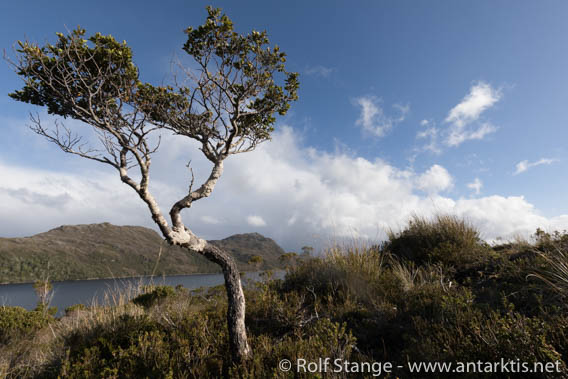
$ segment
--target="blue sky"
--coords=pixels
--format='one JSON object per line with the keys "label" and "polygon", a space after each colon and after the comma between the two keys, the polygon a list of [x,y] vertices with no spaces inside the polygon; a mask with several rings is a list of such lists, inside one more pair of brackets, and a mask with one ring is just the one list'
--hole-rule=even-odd
{"label": "blue sky", "polygon": [[[11,46],[21,38],[41,43],[54,41],[55,33],[80,25],[90,33],[110,34],[130,44],[143,81],[159,84],[170,79],[170,62],[175,55],[183,59],[184,28],[203,24],[208,4],[222,8],[235,23],[236,31],[267,30],[271,41],[288,54],[287,69],[300,72],[300,96],[286,116],[279,118],[273,141],[260,146],[255,152],[229,158],[224,176],[211,197],[197,204],[183,216],[190,227],[206,238],[223,238],[233,233],[255,231],[274,238],[289,251],[343,237],[380,238],[386,229],[402,227],[411,214],[455,213],[477,225],[486,239],[530,234],[539,226],[549,230],[568,228],[567,158],[568,124],[568,31],[566,2],[492,1],[315,1],[269,2],[265,1],[215,2],[165,0],[160,2],[102,1],[91,3],[64,0],[47,3],[41,1],[5,2],[0,13],[0,41],[8,56],[14,56]],[[29,111],[38,112],[46,122],[53,122],[42,109],[12,101],[6,94],[22,86],[18,76],[5,63],[0,66],[0,124],[3,137],[0,143],[0,236],[30,235],[62,224],[104,222],[152,226],[146,210],[111,169],[64,154],[25,128]],[[208,166],[192,143],[166,136],[168,142],[156,160],[153,188],[166,213],[169,204],[183,194],[189,176],[183,164],[191,157],[198,180],[207,176]],[[84,125],[69,124],[88,133]]]}

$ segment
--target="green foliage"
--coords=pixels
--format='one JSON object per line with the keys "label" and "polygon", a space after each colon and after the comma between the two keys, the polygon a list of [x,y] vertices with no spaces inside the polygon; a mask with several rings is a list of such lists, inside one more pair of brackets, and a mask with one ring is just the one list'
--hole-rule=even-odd
{"label": "green foliage", "polygon": [[474,262],[483,258],[488,252],[487,246],[481,243],[478,231],[464,220],[453,216],[437,215],[432,221],[416,216],[411,219],[407,228],[398,233],[389,232],[389,240],[386,245],[386,249],[394,255],[419,263],[429,262],[439,262],[450,265],[458,265]]}
{"label": "green foliage", "polygon": [[[466,304],[453,302],[446,302],[447,315],[443,321],[435,321],[418,316],[413,319],[414,336],[406,335],[408,339],[407,347],[404,351],[410,361],[467,362],[496,362],[502,359],[506,361],[534,363],[539,362],[562,362],[563,354],[556,350],[566,344],[551,343],[566,337],[566,319],[556,320],[552,323],[536,318],[529,318],[511,310],[503,315],[493,311],[488,315],[484,315],[478,310]],[[553,374],[537,373],[533,374],[525,373],[523,377],[558,377],[557,373]],[[504,373],[496,372],[489,377],[501,378]]]}
{"label": "green foliage", "polygon": [[[253,358],[239,367],[232,367],[229,373],[230,377],[257,378],[275,377],[279,378],[288,376],[277,368],[281,359],[287,359],[294,363],[299,359],[305,359],[309,362],[317,362],[320,357],[329,357],[332,361],[336,359],[350,360],[356,341],[345,325],[335,322],[323,317],[306,327],[303,334],[299,336],[287,336],[281,339],[275,344],[273,340],[264,336],[252,338],[252,346],[255,351]],[[318,377],[311,374],[300,374],[299,377]]]}
{"label": "green foliage", "polygon": [[[120,43],[111,36],[105,36],[98,33],[84,40],[86,31],[79,27],[67,36],[57,32],[58,41],[55,45],[49,44],[42,47],[29,42],[18,41],[21,62],[17,73],[25,79],[25,87],[9,95],[14,99],[24,102],[47,107],[48,113],[68,117],[78,118],[85,122],[99,124],[103,120],[111,122],[119,122],[119,105],[116,100],[129,101],[138,83],[138,71],[132,60],[132,52],[125,42]],[[58,76],[69,74],[73,75],[72,80],[64,79]],[[87,97],[91,93],[97,93],[95,97]],[[77,109],[81,109],[78,115]]]}
{"label": "green foliage", "polygon": [[[105,377],[238,378],[293,377],[277,370],[280,359],[317,361],[320,356],[362,362],[391,362],[402,365],[408,362],[499,362],[503,359],[518,362],[560,362],[561,373],[527,373],[522,377],[567,377],[566,358],[568,354],[568,309],[563,298],[545,281],[527,275],[538,269],[551,268],[541,254],[519,255],[519,245],[497,246],[480,261],[460,260],[452,266],[438,262],[419,262],[402,259],[378,247],[337,247],[329,250],[324,257],[301,260],[280,280],[264,279],[245,288],[247,304],[246,324],[254,356],[237,367],[231,363],[226,324],[227,299],[223,286],[192,291],[174,290],[170,287],[152,287],[135,300],[141,307],[128,303],[125,308],[104,309],[92,307],[69,318],[48,321],[58,337],[48,343],[54,354],[28,371],[14,364],[10,368],[16,377]],[[10,343],[30,340],[39,327],[11,336]],[[393,377],[413,377],[403,369],[393,373]],[[0,356],[14,354],[14,348],[5,346]],[[34,352],[29,352],[13,362],[25,362]],[[25,311],[19,309],[11,319],[20,320]],[[97,318],[97,312],[108,312],[112,318]],[[494,372],[483,377],[502,377],[504,373]],[[313,374],[298,374],[294,377],[319,377]],[[322,373],[320,377],[335,377],[330,373]],[[93,323],[84,328],[86,320]]]}
{"label": "green foliage", "polygon": [[534,235],[535,244],[535,248],[540,251],[562,250],[566,250],[568,247],[568,233],[556,231],[552,233],[548,233],[539,228],[538,227]]}
{"label": "green foliage", "polygon": [[285,115],[292,101],[297,100],[299,84],[297,73],[287,72],[285,68],[286,54],[277,46],[271,47],[266,32],[253,31],[245,35],[236,33],[231,20],[218,9],[207,7],[208,14],[207,21],[197,28],[190,27],[186,29],[187,39],[182,49],[197,62],[199,75],[193,78],[194,87],[155,86],[148,84],[139,84],[136,94],[136,106],[146,114],[156,123],[179,134],[198,140],[205,146],[203,153],[211,160],[254,148],[258,143],[268,140],[274,129],[275,114]]}
{"label": "green foliage", "polygon": [[176,292],[174,288],[170,286],[148,286],[143,289],[144,293],[139,295],[132,300],[134,304],[142,306],[146,308],[150,308],[155,304],[159,303],[168,297],[174,296]]}
{"label": "green foliage", "polygon": [[46,326],[53,318],[51,314],[45,314],[42,309],[37,309],[32,311],[28,311],[21,307],[14,307],[2,306],[0,309],[0,344],[7,344],[14,340],[24,338]]}
{"label": "green foliage", "polygon": [[[241,79],[226,88],[228,98],[236,102],[240,100],[249,98],[253,100],[247,107],[251,111],[242,117],[240,124],[243,133],[247,134],[253,132],[260,138],[267,138],[275,121],[272,115],[275,111],[283,116],[288,110],[290,101],[297,99],[297,92],[299,85],[297,73],[288,73],[285,69],[286,54],[280,51],[279,46],[274,46],[271,50],[266,32],[253,31],[246,35],[240,35],[234,31],[232,21],[225,15],[221,15],[221,10],[207,7],[208,17],[205,24],[196,28],[189,27],[186,31],[188,38],[183,48],[190,55],[206,70],[208,66],[208,62],[212,55],[216,56],[221,68],[220,77],[229,77],[228,73],[235,70],[241,75]],[[285,83],[284,88],[275,84],[273,73],[282,73],[285,77]]]}
{"label": "green foliage", "polygon": [[165,337],[159,325],[145,317],[124,316],[120,318],[113,330],[100,330],[98,335],[87,336],[80,342],[75,344],[68,354],[60,369],[61,375],[67,377],[81,377],[87,374],[94,377],[122,376],[139,377],[155,377],[168,375],[168,367],[161,364],[168,362],[168,358],[163,355],[165,351],[164,347]]}
{"label": "green foliage", "polygon": [[147,135],[156,128],[144,129],[148,122],[201,142],[203,154],[212,161],[224,160],[230,154],[252,150],[259,143],[269,139],[276,120],[275,114],[285,115],[292,101],[298,100],[298,73],[287,72],[285,68],[286,54],[277,46],[271,47],[266,32],[253,31],[245,35],[235,33],[231,20],[218,9],[207,7],[208,16],[206,22],[198,28],[186,28],[187,40],[182,48],[197,62],[199,74],[188,74],[192,87],[155,86],[139,81],[138,69],[132,61],[132,52],[125,42],[120,43],[111,36],[97,33],[85,39],[86,31],[79,27],[68,34],[57,33],[58,43],[41,46],[34,43],[19,41],[18,62],[10,62],[25,82],[24,88],[9,95],[15,100],[47,107],[49,113],[80,120],[104,132],[104,147],[111,157],[90,154],[93,150],[81,149],[80,138],[66,131],[67,137],[58,128],[50,133],[36,120],[33,130],[55,143],[64,151],[125,169],[130,165],[126,160],[128,154],[134,155],[139,164],[156,150],[148,146]]}

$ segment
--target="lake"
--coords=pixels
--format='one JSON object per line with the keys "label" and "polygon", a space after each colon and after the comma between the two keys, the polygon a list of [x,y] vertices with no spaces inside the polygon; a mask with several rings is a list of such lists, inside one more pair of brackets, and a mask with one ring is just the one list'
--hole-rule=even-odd
{"label": "lake", "polygon": [[[80,303],[88,306],[95,304],[101,305],[108,301],[113,295],[138,286],[150,284],[175,286],[180,285],[189,289],[196,289],[202,287],[209,287],[224,284],[223,274],[195,274],[193,275],[183,275],[159,277],[141,277],[114,279],[80,280],[53,282],[53,297],[50,305],[58,308],[57,316],[62,316],[65,312],[65,308]],[[38,299],[30,282],[23,284],[6,284],[0,285],[0,305],[15,306],[20,306],[30,310],[36,307]],[[250,281],[259,281],[261,272],[247,272],[243,279],[243,285]],[[275,271],[273,277],[284,277],[284,271]]]}

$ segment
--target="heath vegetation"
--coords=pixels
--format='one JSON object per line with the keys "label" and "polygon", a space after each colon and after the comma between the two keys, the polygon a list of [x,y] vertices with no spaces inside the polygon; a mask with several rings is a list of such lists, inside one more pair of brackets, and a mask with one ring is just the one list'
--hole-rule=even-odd
{"label": "heath vegetation", "polygon": [[[538,229],[532,241],[519,241],[491,246],[481,240],[475,228],[464,221],[453,217],[440,216],[433,219],[414,218],[404,230],[391,234],[384,244],[377,246],[348,246],[331,248],[322,256],[295,256],[283,279],[273,280],[269,271],[261,281],[244,287],[247,303],[246,326],[253,355],[239,364],[232,362],[226,321],[227,295],[222,286],[191,291],[182,287],[142,286],[109,296],[109,304],[69,307],[63,317],[57,318],[40,303],[36,310],[28,311],[18,307],[0,307],[0,371],[7,377],[138,377],[209,378],[228,377],[257,378],[311,377],[307,374],[279,371],[278,366],[280,359],[316,361],[319,357],[370,362],[393,362],[404,366],[408,362],[497,362],[502,359],[525,362],[559,362],[560,373],[524,373],[522,377],[567,377],[568,335],[566,233],[547,233]],[[392,373],[390,377],[408,377],[409,373],[403,369]],[[344,377],[344,374],[328,372],[319,377]],[[503,377],[501,372],[483,374],[487,377]]]}

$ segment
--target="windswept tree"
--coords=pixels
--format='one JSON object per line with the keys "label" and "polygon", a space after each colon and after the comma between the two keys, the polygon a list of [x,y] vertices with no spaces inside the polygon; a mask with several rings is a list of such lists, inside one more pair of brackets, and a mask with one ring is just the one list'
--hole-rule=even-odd
{"label": "windswept tree", "polygon": [[[9,95],[16,100],[46,107],[49,114],[75,119],[91,126],[99,136],[100,146],[96,147],[84,143],[84,135],[74,132],[60,122],[48,127],[36,116],[32,116],[32,130],[54,143],[65,152],[105,164],[117,170],[122,181],[133,189],[147,206],[153,219],[168,242],[198,253],[222,267],[228,299],[228,312],[227,316],[230,344],[235,361],[246,359],[251,353],[245,330],[245,300],[237,267],[232,255],[196,236],[182,220],[182,211],[190,207],[194,202],[209,196],[222,173],[224,160],[232,154],[252,151],[259,143],[269,140],[274,127],[276,114],[285,115],[291,101],[297,100],[298,74],[285,71],[285,54],[276,46],[271,48],[266,33],[254,31],[245,35],[235,33],[231,20],[218,9],[207,7],[208,17],[202,26],[186,29],[187,41],[182,48],[197,62],[197,69],[186,69],[187,78],[184,85],[157,86],[139,81],[139,70],[132,60],[132,52],[125,42],[120,43],[111,36],[98,33],[85,39],[85,29],[78,28],[66,35],[59,33],[57,43],[41,46],[27,41],[18,43],[16,60],[10,61],[25,83],[24,88]],[[164,130],[198,141],[202,152],[212,164],[210,176],[195,189],[193,173],[187,194],[171,206],[168,221],[149,189],[151,158],[159,147],[158,138],[150,138],[152,134]]]}

